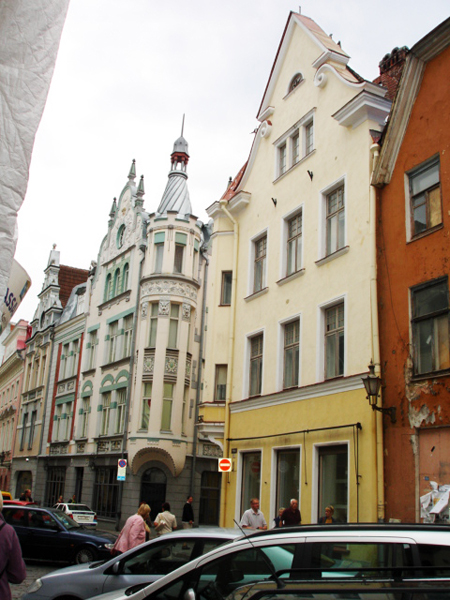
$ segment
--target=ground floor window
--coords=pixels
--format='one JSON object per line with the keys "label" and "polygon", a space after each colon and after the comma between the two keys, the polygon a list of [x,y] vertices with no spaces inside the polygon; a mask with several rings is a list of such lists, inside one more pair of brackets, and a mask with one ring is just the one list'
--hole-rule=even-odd
{"label": "ground floor window", "polygon": [[240,514],[242,515],[244,511],[250,508],[250,500],[255,497],[260,498],[260,484],[261,462],[261,452],[247,452],[242,455],[242,478],[241,501]]}
{"label": "ground floor window", "polygon": [[221,473],[214,471],[203,471],[201,478],[200,505],[199,518],[199,525],[219,525],[220,499]]}
{"label": "ground floor window", "polygon": [[64,495],[66,471],[66,467],[49,467],[47,471],[46,502],[46,506],[52,506],[57,503],[59,497]]}
{"label": "ground floor window", "polygon": [[319,487],[318,494],[319,502],[317,519],[325,515],[325,508],[328,504],[334,506],[334,518],[339,522],[348,522],[348,448],[345,444],[329,446],[319,447]]}
{"label": "ground floor window", "polygon": [[94,486],[93,510],[95,510],[98,516],[109,518],[115,518],[118,508],[118,497],[119,483],[117,480],[117,467],[101,467],[96,469],[96,476]]}
{"label": "ground floor window", "polygon": [[295,449],[281,450],[277,451],[276,459],[277,463],[276,480],[276,515],[272,515],[274,519],[280,508],[287,508],[293,498],[298,499],[300,504],[299,494],[300,484],[300,447]]}

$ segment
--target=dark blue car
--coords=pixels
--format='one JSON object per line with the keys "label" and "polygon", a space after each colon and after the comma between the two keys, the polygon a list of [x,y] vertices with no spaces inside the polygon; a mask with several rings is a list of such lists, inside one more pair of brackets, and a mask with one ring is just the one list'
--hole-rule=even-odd
{"label": "dark blue car", "polygon": [[79,564],[89,562],[93,560],[111,558],[110,551],[116,538],[114,535],[102,534],[87,530],[58,509],[29,506],[9,505],[4,507],[2,513],[6,522],[13,526],[18,536],[21,545],[23,557],[29,559],[39,559],[53,561],[73,562]]}

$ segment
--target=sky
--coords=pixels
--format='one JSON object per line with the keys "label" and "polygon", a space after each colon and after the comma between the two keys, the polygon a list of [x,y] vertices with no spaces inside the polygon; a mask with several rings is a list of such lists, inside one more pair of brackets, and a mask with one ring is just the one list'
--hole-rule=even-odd
{"label": "sky", "polygon": [[[189,144],[188,185],[194,214],[207,223],[206,208],[223,196],[229,177],[234,177],[247,159],[257,123],[256,116],[290,10],[299,12],[299,4],[288,0],[202,0],[71,0],[46,106],[36,137],[26,197],[18,215],[19,237],[15,257],[31,276],[32,286],[13,318],[31,321],[38,304],[37,294],[41,291],[50,250],[56,244],[62,264],[87,269],[96,256],[106,231],[111,205],[125,185],[133,158],[138,178],[144,174],[144,209],[155,212],[165,188],[174,141],[179,137],[185,113],[184,136]],[[301,0],[301,13],[315,20],[351,57],[349,65],[368,81],[377,78],[379,61],[397,45],[410,47],[450,15],[448,0],[373,0],[369,2],[358,0]]]}

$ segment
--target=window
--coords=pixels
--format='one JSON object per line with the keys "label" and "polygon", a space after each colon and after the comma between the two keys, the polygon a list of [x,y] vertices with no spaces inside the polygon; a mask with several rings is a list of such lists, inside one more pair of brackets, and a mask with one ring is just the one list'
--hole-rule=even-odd
{"label": "window", "polygon": [[326,254],[327,256],[335,252],[344,247],[345,243],[345,215],[344,192],[344,187],[343,185],[326,195]]}
{"label": "window", "polygon": [[414,361],[414,368],[416,375],[450,368],[450,358],[449,354],[450,332],[449,321],[450,313],[449,306],[448,283],[446,278],[413,288],[411,292],[412,308],[412,326]]}
{"label": "window", "polygon": [[182,274],[183,270],[183,263],[184,249],[184,245],[178,244],[176,244],[175,247],[174,269],[174,273]]}
{"label": "window", "polygon": [[118,390],[116,394],[117,402],[117,409],[116,424],[115,433],[123,433],[124,429],[125,418],[126,396],[127,388],[123,388]]}
{"label": "window", "polygon": [[60,438],[60,430],[62,414],[62,405],[58,405],[55,409],[54,419],[53,430],[53,441],[58,441]]}
{"label": "window", "polygon": [[21,439],[20,444],[20,450],[22,451],[24,448],[25,442],[25,438],[27,431],[28,414],[27,412],[23,414],[22,427]]}
{"label": "window", "polygon": [[98,342],[97,330],[89,333],[88,359],[88,369],[93,369],[95,366],[96,350]]}
{"label": "window", "polygon": [[168,383],[164,383],[163,400],[161,430],[166,431],[171,431],[172,403],[173,405],[173,384]]}
{"label": "window", "polygon": [[307,156],[312,152],[314,148],[314,123],[311,119],[304,127],[305,150],[304,155]]}
{"label": "window", "polygon": [[142,407],[140,428],[148,431],[150,412],[152,391],[152,382],[145,382],[143,385],[144,388],[143,393]]}
{"label": "window", "polygon": [[299,161],[300,157],[300,135],[298,129],[294,134],[291,139],[292,155],[292,165],[296,164]]}
{"label": "window", "polygon": [[325,310],[325,378],[327,379],[343,375],[344,371],[344,303],[341,303]]}
{"label": "window", "polygon": [[112,278],[111,274],[108,274],[106,278],[105,289],[104,299],[105,301],[109,300],[112,296]]}
{"label": "window", "polygon": [[115,270],[114,277],[112,295],[113,297],[117,295],[119,292],[120,272],[119,268]]}
{"label": "window", "polygon": [[181,432],[184,436],[186,432],[185,430],[186,428],[186,421],[187,409],[189,398],[189,387],[185,386],[182,406],[181,423]]}
{"label": "window", "polygon": [[299,84],[303,82],[304,79],[302,74],[301,73],[297,73],[292,79],[289,84],[288,91],[288,93],[292,92]]}
{"label": "window", "polygon": [[193,254],[192,269],[192,278],[197,280],[198,278],[198,261],[199,253],[198,248],[194,248]]}
{"label": "window", "polygon": [[65,344],[62,349],[61,358],[60,358],[59,381],[66,377],[70,376],[69,371],[69,358],[70,346],[69,344]]}
{"label": "window", "polygon": [[129,271],[129,267],[128,263],[126,263],[123,268],[122,285],[122,292],[126,291],[128,288]]}
{"label": "window", "polygon": [[81,437],[84,438],[88,437],[89,414],[90,412],[90,399],[91,398],[87,397],[82,399],[81,430]]}
{"label": "window", "polygon": [[434,227],[442,223],[442,215],[439,164],[439,156],[414,170],[408,175],[409,183],[411,226],[412,237]]}
{"label": "window", "polygon": [[118,249],[122,248],[124,242],[125,230],[125,225],[122,224],[119,229],[117,235],[117,241],[116,239]]}
{"label": "window", "polygon": [[227,365],[216,365],[215,374],[215,390],[214,401],[226,401],[226,394],[227,372]]}
{"label": "window", "polygon": [[221,296],[221,300],[220,302],[222,306],[231,305],[232,276],[232,271],[222,271],[222,279]]}
{"label": "window", "polygon": [[150,313],[150,324],[149,347],[152,348],[156,348],[157,331],[158,321],[159,303],[152,303]]}
{"label": "window", "polygon": [[131,346],[133,327],[133,315],[129,315],[124,318],[124,331],[123,352],[123,356],[126,357],[130,356],[131,352]]}
{"label": "window", "polygon": [[242,463],[241,506],[240,514],[241,514],[250,507],[250,500],[253,498],[260,498],[261,456],[261,452],[257,451],[255,452],[246,452],[242,454]]}
{"label": "window", "polygon": [[276,474],[276,506],[279,508],[288,508],[291,498],[299,498],[300,482],[300,448],[279,451],[276,454],[277,467]]}
{"label": "window", "polygon": [[29,437],[28,449],[31,449],[34,441],[36,423],[37,415],[37,410],[33,410],[31,414],[31,419]]}
{"label": "window", "polygon": [[284,324],[284,389],[296,386],[298,386],[299,380],[299,333],[300,325],[299,320]]}
{"label": "window", "polygon": [[262,237],[254,242],[255,257],[254,260],[254,287],[253,292],[255,293],[265,288],[266,286],[266,262],[267,240],[267,234]]}
{"label": "window", "polygon": [[96,469],[96,477],[94,485],[93,504],[93,510],[100,516],[108,518],[115,518],[118,507],[118,499],[119,483],[117,480],[117,467],[101,467]]}
{"label": "window", "polygon": [[287,148],[286,143],[285,142],[278,148],[278,159],[279,163],[278,168],[278,174],[279,176],[283,175],[286,171]]}
{"label": "window", "polygon": [[169,329],[169,333],[168,348],[177,348],[178,327],[179,313],[179,305],[171,303],[170,306],[170,316]]}
{"label": "window", "polygon": [[161,273],[162,271],[163,260],[164,250],[164,242],[160,243],[155,243],[155,265],[154,272],[157,273]]}
{"label": "window", "polygon": [[347,445],[343,445],[325,446],[318,448],[318,459],[319,474],[318,481],[319,485],[318,496],[319,502],[317,518],[325,514],[325,507],[331,503],[335,508],[334,516],[337,522],[348,522],[348,450]]}
{"label": "window", "polygon": [[250,376],[249,395],[253,396],[261,394],[262,386],[262,377],[263,355],[263,333],[250,339]]}
{"label": "window", "polygon": [[115,362],[117,344],[118,338],[118,321],[114,321],[116,322],[111,323],[109,327],[109,334],[110,338],[109,341],[109,345],[108,362]]}
{"label": "window", "polygon": [[[71,345],[70,360],[70,364],[68,376],[72,376],[76,375],[78,366],[79,343],[79,340],[74,340]],[[43,364],[43,369],[44,367],[44,362]]]}
{"label": "window", "polygon": [[297,215],[287,220],[287,270],[286,275],[288,276],[302,269],[302,212],[299,212]]}
{"label": "window", "polygon": [[107,392],[102,394],[102,412],[101,431],[101,435],[108,435],[109,427],[110,412],[111,398],[111,392]]}

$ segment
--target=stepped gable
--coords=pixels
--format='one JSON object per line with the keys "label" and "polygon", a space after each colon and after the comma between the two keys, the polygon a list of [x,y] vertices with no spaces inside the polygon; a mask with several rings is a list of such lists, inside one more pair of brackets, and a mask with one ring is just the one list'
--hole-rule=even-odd
{"label": "stepped gable", "polygon": [[89,274],[88,270],[81,269],[64,265],[60,265],[60,269],[58,279],[58,281],[60,288],[59,296],[62,307],[65,307],[70,296],[72,289],[76,286],[87,281]]}

